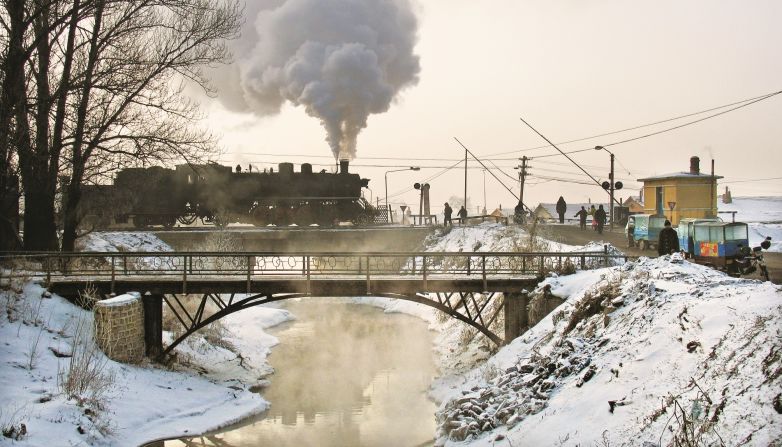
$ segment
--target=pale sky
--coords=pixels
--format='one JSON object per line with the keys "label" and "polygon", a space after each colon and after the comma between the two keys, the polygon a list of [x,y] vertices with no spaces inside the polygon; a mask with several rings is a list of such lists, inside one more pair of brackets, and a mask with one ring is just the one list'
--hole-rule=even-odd
{"label": "pale sky", "polygon": [[[527,150],[546,143],[518,119],[522,117],[556,143],[647,124],[782,90],[782,1],[671,0],[651,2],[595,1],[426,0],[414,4],[419,23],[416,53],[420,58],[419,83],[402,91],[388,112],[369,116],[368,127],[358,136],[357,155],[350,170],[370,179],[371,196],[383,200],[385,171],[419,165],[422,171],[389,173],[388,200],[396,207],[403,203],[417,206],[418,196],[411,184],[433,177],[465,155],[454,136],[480,157],[490,158],[510,176],[518,176],[513,167],[522,155],[532,157],[524,202],[533,207],[540,202],[554,202],[562,194],[568,202],[607,201],[607,195],[599,186],[535,178],[542,176],[591,181],[563,157],[533,158],[557,152],[554,148]],[[608,148],[617,155],[616,176],[627,185],[616,196],[638,195],[638,177],[688,170],[690,156],[699,155],[702,170],[708,170],[714,157],[717,174],[724,176],[720,190],[729,185],[734,195],[782,195],[782,94],[753,105],[677,130]],[[228,112],[217,101],[207,102],[209,128],[221,137],[222,163],[269,167],[280,162],[332,164],[333,159],[320,123],[289,103],[278,115],[266,117]],[[451,196],[464,196],[463,165],[430,180],[433,210],[438,212]],[[565,151],[609,144],[698,119],[706,114],[651,127],[560,146]],[[600,181],[607,179],[609,155],[592,149],[572,156]],[[516,199],[486,173],[487,209],[514,207]],[[468,170],[468,194],[473,205],[483,205],[484,187],[482,170]],[[519,183],[495,172],[517,195]]]}

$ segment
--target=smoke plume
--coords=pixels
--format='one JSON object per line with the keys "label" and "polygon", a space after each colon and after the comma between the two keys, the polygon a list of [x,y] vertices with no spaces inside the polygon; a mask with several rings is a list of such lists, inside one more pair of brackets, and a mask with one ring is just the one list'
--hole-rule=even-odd
{"label": "smoke plume", "polygon": [[265,0],[247,2],[245,11],[247,22],[242,37],[233,47],[236,64],[217,74],[215,80],[221,91],[221,100],[230,109],[269,115],[278,113],[285,101],[305,108],[307,114],[319,119],[327,132],[327,139],[335,158],[355,158],[357,135],[367,124],[368,115],[386,112],[397,94],[404,88],[416,84],[420,68],[418,56],[413,53],[416,40],[417,22],[409,0]]}

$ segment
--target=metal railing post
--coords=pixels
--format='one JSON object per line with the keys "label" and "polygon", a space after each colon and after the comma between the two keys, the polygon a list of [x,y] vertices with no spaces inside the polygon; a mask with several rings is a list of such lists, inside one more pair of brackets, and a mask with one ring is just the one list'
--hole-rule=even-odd
{"label": "metal railing post", "polygon": [[183,294],[187,294],[187,287],[188,265],[188,256],[184,254],[183,259],[183,277],[182,292]]}
{"label": "metal railing post", "polygon": [[423,285],[424,291],[427,291],[428,287],[427,286],[427,269],[426,256],[422,256],[422,261],[423,265],[422,267],[423,281]]}
{"label": "metal railing post", "polygon": [[486,263],[486,257],[484,254],[482,257],[482,273],[483,287],[483,291],[484,291],[488,290],[487,284]]}
{"label": "metal railing post", "polygon": [[471,275],[471,257],[468,255],[466,259],[467,259],[467,265],[466,267],[467,271],[467,275]]}
{"label": "metal railing post", "polygon": [[115,292],[115,262],[116,258],[113,256],[110,257],[111,261],[111,283],[110,290],[113,295]]}
{"label": "metal railing post", "polygon": [[307,271],[307,295],[311,295],[312,293],[312,286],[310,283],[310,258],[311,257],[307,256],[307,267],[306,265]]}
{"label": "metal railing post", "polygon": [[366,258],[366,291],[367,295],[371,295],[371,290],[370,269],[370,258],[368,255]]}
{"label": "metal railing post", "polygon": [[247,257],[247,261],[246,282],[246,292],[249,294],[251,291],[251,264],[252,256],[248,255]]}
{"label": "metal railing post", "polygon": [[585,268],[585,258],[586,256],[582,254],[580,257],[580,267],[583,271]]}
{"label": "metal railing post", "polygon": [[47,287],[51,284],[51,257],[47,255],[46,260],[46,273],[47,281],[46,279]]}
{"label": "metal railing post", "polygon": [[542,255],[538,258],[540,259],[539,268],[539,276],[543,277],[545,259],[543,255]]}

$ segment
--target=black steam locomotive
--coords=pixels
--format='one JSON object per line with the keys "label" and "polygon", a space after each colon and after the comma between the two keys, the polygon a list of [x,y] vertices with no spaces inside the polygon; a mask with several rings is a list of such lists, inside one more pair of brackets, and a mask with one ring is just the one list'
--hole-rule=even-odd
{"label": "black steam locomotive", "polygon": [[84,185],[80,205],[80,214],[83,227],[101,228],[116,223],[132,223],[137,229],[159,224],[170,229],[178,222],[187,226],[199,219],[205,224],[225,225],[230,222],[250,223],[259,226],[296,224],[300,226],[315,224],[330,226],[337,222],[350,221],[357,225],[364,225],[373,221],[376,211],[362,196],[362,188],[367,187],[369,180],[348,172],[349,162],[343,159],[340,163],[339,173],[313,172],[311,163],[302,164],[300,172],[295,172],[292,163],[280,163],[276,172],[272,168],[269,172],[235,169],[217,164],[195,165],[178,165],[173,169],[158,167],[124,169],[118,172],[113,185]]}

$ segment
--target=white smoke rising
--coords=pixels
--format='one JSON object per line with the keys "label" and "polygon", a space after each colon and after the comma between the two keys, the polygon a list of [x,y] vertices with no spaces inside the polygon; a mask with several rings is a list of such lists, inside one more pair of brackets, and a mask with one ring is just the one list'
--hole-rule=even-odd
{"label": "white smoke rising", "polygon": [[265,0],[247,2],[245,11],[247,22],[242,37],[234,46],[235,65],[216,73],[215,81],[221,92],[221,101],[231,109],[265,115],[278,114],[285,101],[305,108],[307,114],[319,119],[327,132],[327,139],[335,158],[355,158],[358,133],[367,126],[368,115],[386,112],[397,94],[404,88],[418,83],[419,57],[413,53],[417,35],[417,22],[409,0]]}

